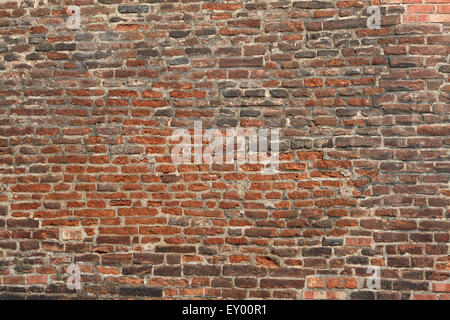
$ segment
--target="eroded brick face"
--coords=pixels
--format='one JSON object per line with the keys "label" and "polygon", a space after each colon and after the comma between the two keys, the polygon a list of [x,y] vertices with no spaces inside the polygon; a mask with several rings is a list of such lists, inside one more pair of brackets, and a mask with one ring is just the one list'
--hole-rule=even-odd
{"label": "eroded brick face", "polygon": [[[0,297],[194,298],[339,299],[449,299],[449,180],[450,4],[449,0],[328,1],[42,0],[34,1],[0,0]],[[260,164],[174,164],[170,151],[177,143],[170,138],[175,129],[193,130],[194,121],[202,121],[203,128],[276,128],[280,130],[279,172],[262,175]],[[371,4],[381,8],[381,29],[367,28],[367,9]],[[81,270],[81,290],[67,288],[68,269],[73,264]],[[368,266],[380,266],[380,288],[368,288]],[[80,8],[80,28],[67,28],[69,5]]]}

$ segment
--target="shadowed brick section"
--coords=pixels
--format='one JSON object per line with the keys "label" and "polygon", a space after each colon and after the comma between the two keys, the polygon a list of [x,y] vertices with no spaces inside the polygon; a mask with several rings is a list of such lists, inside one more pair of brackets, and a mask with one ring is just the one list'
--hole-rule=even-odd
{"label": "shadowed brick section", "polygon": [[119,295],[123,296],[148,297],[162,297],[162,289],[158,288],[146,287],[120,287],[119,290]]}
{"label": "shadowed brick section", "polygon": [[[0,299],[65,299],[69,298],[132,299],[381,299],[449,300],[450,132],[450,0],[415,1],[393,0],[381,1],[381,28],[368,29],[368,1],[215,1],[109,0],[37,1],[2,0],[0,24]],[[179,164],[172,161],[171,152],[177,144],[170,136],[177,129],[193,130],[194,121],[201,121],[204,128],[242,128],[279,129],[279,173],[261,174],[259,164]],[[67,28],[68,16],[62,12],[70,5],[79,5],[82,19],[78,31]],[[68,267],[75,262],[81,270],[81,290],[67,288]],[[369,288],[367,266],[380,266],[380,290]]]}

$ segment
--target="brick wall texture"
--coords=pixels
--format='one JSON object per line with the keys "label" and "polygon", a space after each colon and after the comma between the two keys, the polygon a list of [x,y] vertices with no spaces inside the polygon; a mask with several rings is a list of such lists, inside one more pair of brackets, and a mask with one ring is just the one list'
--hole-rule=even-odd
{"label": "brick wall texture", "polygon": [[[449,221],[450,71],[450,0],[388,0],[367,2],[358,0],[291,1],[113,0],[0,0],[0,298],[109,298],[358,299],[450,299]],[[177,129],[193,130],[194,121],[201,121],[204,128],[276,128],[280,129],[279,172],[262,174],[260,164],[176,164],[169,155],[176,143],[170,136]],[[367,28],[367,8],[372,5],[381,8],[381,28]],[[66,284],[70,264],[81,269],[81,289],[70,289]],[[369,266],[380,266],[380,288],[368,288]],[[67,28],[70,5],[80,8],[80,28]]]}

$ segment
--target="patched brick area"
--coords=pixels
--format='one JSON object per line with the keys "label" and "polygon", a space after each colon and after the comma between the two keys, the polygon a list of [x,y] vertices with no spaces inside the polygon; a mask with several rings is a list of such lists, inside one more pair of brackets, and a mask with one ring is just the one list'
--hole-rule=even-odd
{"label": "patched brick area", "polygon": [[[449,162],[450,128],[450,0],[326,1],[82,0],[0,0],[0,298],[82,298],[221,299],[450,299],[449,218],[450,211]],[[279,172],[261,174],[261,164],[176,164],[170,152],[178,143],[170,138],[176,129],[194,130],[194,121],[201,121],[204,129],[249,128],[280,129]],[[381,28],[367,27],[367,7],[378,6],[381,11]],[[81,289],[68,288],[69,266],[79,267]],[[80,28],[68,28],[68,6],[79,7]],[[380,268],[380,287],[368,287],[368,266]]]}

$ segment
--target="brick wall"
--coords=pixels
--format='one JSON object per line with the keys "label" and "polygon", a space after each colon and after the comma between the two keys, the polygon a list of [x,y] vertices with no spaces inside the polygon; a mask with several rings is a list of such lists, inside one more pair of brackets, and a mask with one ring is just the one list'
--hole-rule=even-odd
{"label": "brick wall", "polygon": [[[0,297],[195,298],[346,299],[450,299],[449,222],[450,0],[320,1],[85,0],[0,0]],[[174,164],[170,152],[177,142],[170,139],[175,129],[193,130],[194,121],[201,121],[204,128],[276,128],[280,130],[279,172],[262,175],[260,164]],[[372,5],[381,8],[381,28],[367,27],[367,8]],[[80,268],[80,290],[68,288],[69,266]],[[380,288],[368,287],[369,266],[380,267]],[[80,8],[80,28],[69,28],[69,5]]]}

